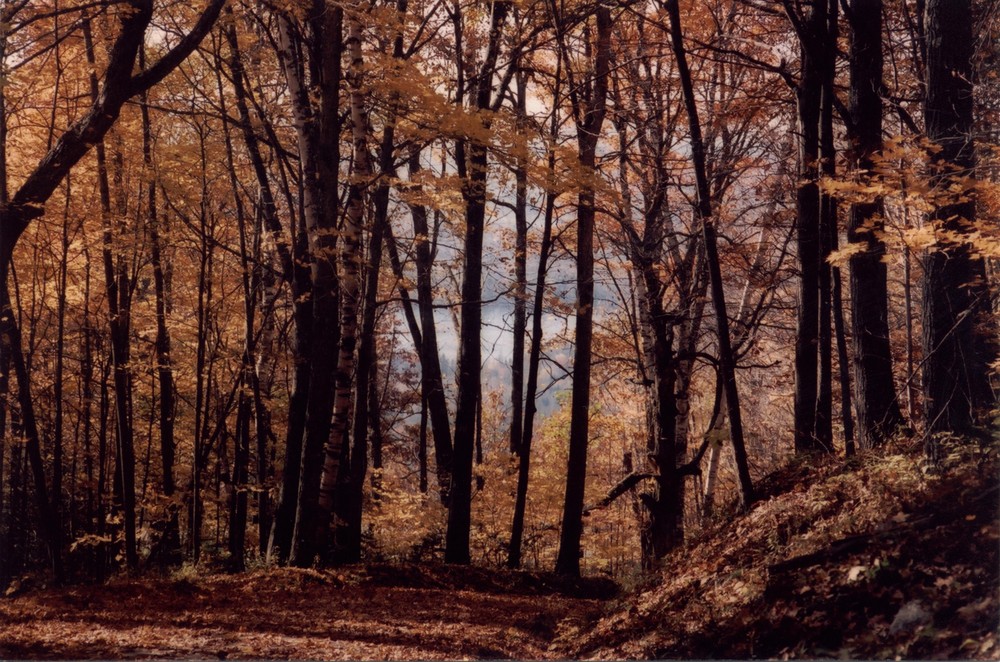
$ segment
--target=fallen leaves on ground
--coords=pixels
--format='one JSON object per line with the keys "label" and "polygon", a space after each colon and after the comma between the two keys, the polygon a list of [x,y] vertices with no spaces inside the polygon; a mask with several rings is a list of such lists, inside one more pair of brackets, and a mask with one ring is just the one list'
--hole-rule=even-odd
{"label": "fallen leaves on ground", "polygon": [[180,579],[146,579],[40,591],[0,601],[0,657],[43,659],[169,658],[174,659],[375,659],[550,658],[549,645],[560,628],[593,618],[614,587],[603,581],[569,581],[550,575],[439,566],[381,566],[353,567],[327,572],[286,568],[263,570],[243,575],[194,575]]}
{"label": "fallen leaves on ground", "polygon": [[762,498],[748,513],[724,519],[664,561],[659,581],[621,599],[616,607],[578,637],[560,641],[565,656],[607,659],[690,658],[999,659],[997,633],[1000,626],[1000,492],[996,444],[956,444],[939,467],[923,466],[919,444],[901,442],[847,463],[831,458],[797,459],[762,482]]}

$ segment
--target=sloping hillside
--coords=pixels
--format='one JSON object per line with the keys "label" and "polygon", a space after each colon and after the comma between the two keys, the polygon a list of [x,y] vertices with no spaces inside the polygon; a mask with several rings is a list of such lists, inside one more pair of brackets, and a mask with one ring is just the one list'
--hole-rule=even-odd
{"label": "sloping hillside", "polygon": [[609,614],[589,628],[563,632],[559,643],[567,656],[606,658],[757,658],[761,657],[932,658],[993,658],[998,657],[998,549],[1000,538],[996,449],[974,443],[952,446],[938,468],[923,466],[919,445],[911,442],[847,463],[837,460],[798,461],[769,477],[761,487],[765,497],[746,514],[727,520],[666,560],[661,581],[622,599]]}

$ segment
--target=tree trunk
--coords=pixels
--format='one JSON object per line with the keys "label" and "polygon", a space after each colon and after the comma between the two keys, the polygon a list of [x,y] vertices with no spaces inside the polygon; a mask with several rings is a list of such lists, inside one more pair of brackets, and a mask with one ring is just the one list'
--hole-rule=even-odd
{"label": "tree trunk", "polygon": [[[132,381],[129,365],[130,344],[129,333],[129,297],[124,265],[114,248],[114,230],[112,226],[112,208],[105,145],[101,142],[96,145],[97,169],[103,231],[102,251],[109,322],[114,381],[116,434],[117,445],[119,498],[122,509],[126,563],[132,573],[138,569],[135,510],[135,463],[131,399]],[[96,62],[89,21],[85,21],[83,29],[88,61],[91,67],[90,90],[92,102],[96,105],[99,97],[99,87],[96,72]]]}
{"label": "tree trunk", "polygon": [[[527,381],[524,392],[523,430],[519,435],[518,454],[518,475],[513,516],[507,562],[509,568],[521,567],[524,524],[526,512],[526,504],[530,473],[530,466],[542,339],[546,278],[552,246],[552,230],[557,193],[546,190],[542,235],[536,274],[531,316],[532,322],[531,338],[529,348]],[[557,63],[553,94],[554,104],[549,130],[549,145],[547,159],[547,172],[554,177],[556,165],[555,145],[559,128],[558,102],[561,91],[561,58]]]}
{"label": "tree trunk", "polygon": [[996,403],[989,382],[990,366],[996,355],[995,321],[991,319],[990,299],[984,260],[967,243],[952,237],[970,232],[975,219],[975,204],[969,184],[961,180],[974,175],[975,145],[973,134],[973,17],[971,0],[926,0],[927,88],[924,112],[928,139],[941,149],[932,153],[935,190],[948,191],[960,186],[965,200],[943,200],[928,220],[938,236],[938,243],[924,258],[923,344],[924,348],[924,417],[932,456],[937,450],[932,434],[941,431],[968,433]]}
{"label": "tree trunk", "polygon": [[818,450],[822,447],[816,437],[815,419],[818,390],[817,362],[819,335],[819,258],[820,195],[818,183],[820,111],[822,92],[823,66],[814,43],[822,43],[827,28],[826,13],[826,0],[811,0],[804,24],[804,33],[800,35],[801,71],[797,94],[799,146],[799,183],[797,191],[797,238],[800,269],[799,302],[795,350],[795,390],[794,401],[795,447],[798,452]]}
{"label": "tree trunk", "polygon": [[[348,15],[348,33],[345,43],[350,62],[346,78],[350,91],[350,115],[352,128],[353,156],[345,222],[341,228],[338,247],[340,298],[340,323],[339,348],[336,367],[333,418],[328,439],[324,449],[324,459],[319,498],[320,518],[319,525],[324,528],[316,534],[325,538],[334,511],[337,479],[342,455],[349,440],[358,328],[358,314],[361,307],[361,260],[364,232],[365,208],[365,195],[372,171],[369,161],[366,118],[364,112],[362,31],[360,14],[365,10],[359,3]],[[362,459],[367,465],[367,452]]]}
{"label": "tree trunk", "polygon": [[[884,262],[885,246],[881,238],[884,211],[881,197],[871,201],[851,204],[848,226],[848,242],[863,244],[864,250],[852,256],[850,262],[850,280],[852,305],[853,355],[856,394],[855,405],[858,417],[861,448],[872,448],[886,441],[902,422],[893,376],[888,321],[887,269]],[[853,0],[851,12],[850,105],[853,133],[851,137],[851,164],[863,178],[872,174],[874,155],[882,149],[882,0]]]}
{"label": "tree trunk", "polygon": [[[837,232],[838,218],[838,206],[836,198],[830,193],[822,192],[820,204],[819,242],[819,296],[820,300],[819,319],[819,367],[815,422],[817,443],[825,449],[833,449],[833,305],[833,274],[828,259],[832,251],[832,244]],[[822,55],[821,67],[823,71],[820,128],[820,151],[821,159],[820,172],[822,177],[832,179],[836,174],[836,155],[833,116],[835,100],[834,85],[838,28],[838,0],[827,0],[825,46],[821,49]]]}
{"label": "tree trunk", "polygon": [[716,231],[705,162],[705,150],[690,73],[684,48],[679,9],[677,0],[669,0],[666,5],[670,17],[671,39],[681,82],[690,135],[692,158],[697,185],[697,215],[701,225],[713,305],[716,320],[719,349],[719,366],[725,391],[731,438],[739,482],[742,506],[747,509],[754,500],[754,495],[745,446],[739,396],[735,373],[736,365],[729,328],[729,324],[717,245]]}
{"label": "tree trunk", "polygon": [[[338,286],[336,273],[337,169],[332,165],[339,162],[339,95],[342,10],[317,3],[310,8],[309,21],[312,31],[311,69],[317,73],[316,90],[308,90],[303,81],[303,64],[298,54],[302,41],[289,15],[279,15],[279,48],[291,99],[303,180],[303,224],[298,236],[304,244],[296,247],[309,266],[310,298],[309,310],[298,323],[303,325],[306,352],[303,357],[301,380],[303,426],[300,430],[301,440],[295,442],[300,450],[294,523],[288,559],[295,565],[310,565],[319,549],[321,532],[320,483],[323,471],[323,449],[329,438],[334,385],[335,353],[318,343],[320,338],[332,343],[337,342],[338,318]],[[319,97],[319,111],[313,108],[311,96]],[[286,461],[285,472],[295,471]]]}
{"label": "tree trunk", "polygon": [[[414,232],[417,298],[420,320],[421,338],[417,348],[421,366],[421,386],[432,428],[436,474],[441,502],[448,507],[453,463],[453,453],[450,418],[445,393],[437,339],[432,281],[433,261],[432,244],[426,209],[423,205],[410,204]],[[410,151],[408,169],[411,183],[420,172],[420,149],[415,145]]]}
{"label": "tree trunk", "polygon": [[[454,433],[454,461],[446,537],[445,561],[449,563],[467,564],[471,561],[469,545],[471,521],[472,473],[481,372],[482,262],[487,190],[488,149],[485,143],[475,140],[468,145],[468,176],[463,188],[466,207],[466,220],[460,314],[460,329],[457,386],[458,393]],[[492,7],[492,17],[485,59],[476,81],[476,108],[481,111],[489,109],[493,95],[494,80],[501,43],[502,30],[512,3],[508,0],[494,0]],[[489,129],[489,118],[483,114],[479,119],[485,129]]]}
{"label": "tree trunk", "polygon": [[519,152],[514,166],[515,184],[515,198],[514,209],[515,225],[513,315],[512,329],[513,341],[511,364],[511,418],[509,438],[509,449],[512,454],[519,454],[523,432],[523,414],[525,339],[527,324],[527,161],[528,136],[526,132],[527,112],[527,74],[519,71],[516,77],[516,124],[520,140],[524,140],[523,153]]}
{"label": "tree trunk", "polygon": [[161,482],[163,495],[167,500],[167,518],[163,526],[157,546],[161,562],[167,565],[181,565],[179,510],[173,502],[175,487],[174,469],[175,457],[174,422],[176,397],[173,376],[171,353],[171,339],[167,323],[167,298],[160,231],[160,219],[157,209],[156,183],[152,157],[152,135],[149,108],[145,92],[140,97],[143,143],[143,160],[148,180],[146,187],[147,217],[147,228],[150,244],[150,259],[153,272],[156,323],[155,348],[156,370],[159,388],[159,434],[162,475]]}
{"label": "tree trunk", "polygon": [[[594,249],[595,191],[592,183],[586,180],[580,184],[577,208],[577,291],[569,453],[559,550],[555,570],[562,575],[579,576],[583,526],[582,517],[586,478],[589,435],[590,396],[594,301]],[[596,148],[606,113],[610,73],[612,20],[610,10],[604,5],[598,5],[595,13],[597,33],[593,46],[594,60],[591,81],[586,87],[586,101],[582,104],[576,91],[570,96],[574,107],[580,167],[584,173],[592,173],[596,166]],[[568,54],[564,52],[565,66],[570,67]]]}

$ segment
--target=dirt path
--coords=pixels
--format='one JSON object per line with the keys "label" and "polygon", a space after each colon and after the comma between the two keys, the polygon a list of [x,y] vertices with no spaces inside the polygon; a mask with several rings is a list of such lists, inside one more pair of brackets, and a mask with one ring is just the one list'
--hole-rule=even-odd
{"label": "dirt path", "polygon": [[372,573],[371,569],[356,569],[349,575],[283,569],[238,576],[214,576],[167,580],[146,580],[38,591],[0,600],[0,657],[42,659],[121,659],[125,658],[226,659],[252,658],[361,659],[551,658],[560,656],[553,644],[560,634],[590,621],[600,613],[603,602],[597,597],[608,591],[590,586],[558,586],[536,575],[436,572],[421,568],[382,569]]}

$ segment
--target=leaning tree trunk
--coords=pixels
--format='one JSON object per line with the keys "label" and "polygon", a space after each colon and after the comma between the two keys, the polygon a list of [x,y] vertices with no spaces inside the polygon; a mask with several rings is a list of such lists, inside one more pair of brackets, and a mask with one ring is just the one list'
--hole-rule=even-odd
{"label": "leaning tree trunk", "polygon": [[[519,436],[518,455],[518,475],[507,562],[509,568],[521,567],[524,524],[525,520],[536,407],[536,401],[543,332],[543,310],[546,291],[546,278],[552,246],[552,230],[557,193],[547,190],[543,215],[543,226],[535,282],[535,290],[532,305],[532,323],[531,338],[528,353],[528,370],[524,393],[523,429]],[[559,124],[559,113],[554,107],[550,123],[549,137],[550,141],[547,158],[547,172],[554,177],[556,165],[555,145]],[[552,98],[560,99],[561,67],[558,62]]]}
{"label": "leaning tree trunk", "polygon": [[717,244],[717,238],[705,160],[705,150],[690,71],[688,67],[680,20],[680,13],[677,0],[671,0],[665,3],[670,17],[671,39],[682,88],[690,135],[692,163],[694,167],[697,186],[697,215],[702,227],[702,236],[716,321],[719,350],[719,368],[725,392],[731,439],[739,482],[742,506],[747,509],[754,500],[754,495],[745,445],[739,396],[735,373],[736,361],[733,351]]}
{"label": "leaning tree trunk", "polygon": [[[436,475],[441,503],[447,507],[450,503],[453,457],[451,424],[445,392],[436,331],[432,274],[433,270],[433,255],[431,234],[426,207],[419,204],[409,204],[414,230],[417,302],[420,320],[420,342],[416,342],[421,369],[421,387],[432,429]],[[412,146],[408,161],[408,169],[411,182],[415,180],[420,170],[420,146]],[[390,244],[390,252],[395,248]]]}

